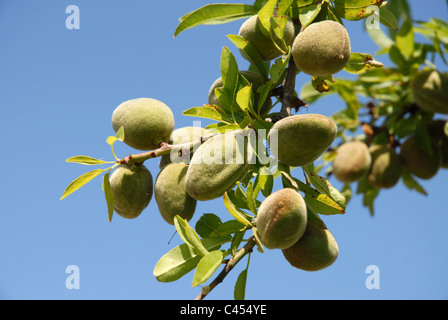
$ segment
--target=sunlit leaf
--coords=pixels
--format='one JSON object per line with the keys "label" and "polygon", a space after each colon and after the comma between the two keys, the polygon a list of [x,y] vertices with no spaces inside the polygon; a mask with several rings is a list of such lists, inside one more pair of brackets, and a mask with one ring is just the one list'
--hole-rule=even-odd
{"label": "sunlit leaf", "polygon": [[235,219],[241,223],[246,226],[250,225],[250,221],[252,217],[237,207],[231,200],[226,192],[223,197],[225,207],[226,207],[229,212]]}
{"label": "sunlit leaf", "polygon": [[267,79],[267,73],[264,61],[260,54],[254,45],[243,38],[239,36],[231,34],[227,36],[235,45],[238,49],[244,52],[246,58],[257,70],[260,75]]}
{"label": "sunlit leaf", "polygon": [[223,252],[219,250],[215,250],[210,252],[203,257],[201,259],[197,265],[192,284],[193,287],[203,283],[209,279],[221,264],[224,256]]}
{"label": "sunlit leaf", "polygon": [[185,30],[204,24],[220,24],[229,22],[240,19],[249,17],[257,13],[256,7],[245,4],[227,4],[209,4],[198,9],[183,16],[180,23],[177,27],[174,33],[175,37]]}
{"label": "sunlit leaf", "polygon": [[208,252],[208,251],[203,245],[201,241],[196,233],[186,220],[181,218],[178,214],[174,218],[174,224],[177,231],[179,235],[185,243],[189,245],[197,251],[201,256],[205,256]]}
{"label": "sunlit leaf", "polygon": [[114,196],[111,187],[109,179],[110,172],[108,172],[104,175],[103,179],[103,183],[102,186],[104,192],[108,210],[108,216],[109,222],[111,222],[113,214],[114,208]]}
{"label": "sunlit leaf", "polygon": [[96,169],[85,173],[76,179],[71,182],[67,187],[62,196],[60,199],[61,200],[63,199],[83,186],[99,175],[104,172],[111,168],[108,168],[104,169]]}
{"label": "sunlit leaf", "polygon": [[66,160],[66,162],[73,163],[75,163],[87,165],[97,165],[104,164],[115,163],[115,161],[105,161],[86,156],[80,155],[82,156],[77,156],[71,157]]}
{"label": "sunlit leaf", "polygon": [[[157,263],[154,269],[153,273],[157,280],[161,282],[171,282],[177,280],[195,268],[200,260],[202,256],[190,246],[185,243],[175,247],[163,256],[161,258]],[[223,243],[228,242],[228,238],[220,237],[214,237],[212,238],[208,238],[202,239],[202,244],[207,250],[212,251],[219,249]]]}
{"label": "sunlit leaf", "polygon": [[376,61],[371,55],[363,53],[358,53],[352,52],[349,60],[347,64],[343,69],[347,72],[356,74],[363,73],[367,71],[372,68],[382,68],[384,65],[380,62]]}
{"label": "sunlit leaf", "polygon": [[373,14],[377,9],[378,11],[383,1],[384,0],[334,0],[335,9],[339,16],[340,16],[344,19],[351,21],[355,21],[363,19]]}

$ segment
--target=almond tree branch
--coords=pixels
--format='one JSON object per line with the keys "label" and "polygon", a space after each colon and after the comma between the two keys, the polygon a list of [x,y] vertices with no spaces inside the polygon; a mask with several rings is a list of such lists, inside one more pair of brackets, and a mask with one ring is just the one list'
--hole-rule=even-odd
{"label": "almond tree branch", "polygon": [[117,161],[119,164],[134,165],[132,164],[139,165],[143,164],[145,160],[171,154],[170,153],[174,150],[179,153],[179,156],[181,156],[185,149],[194,150],[214,135],[207,135],[188,143],[182,144],[172,145],[165,142],[160,143],[158,149],[153,150],[137,154],[132,154]]}
{"label": "almond tree branch", "polygon": [[234,257],[228,260],[224,268],[216,278],[209,285],[204,287],[199,295],[194,300],[203,300],[218,284],[222,282],[229,273],[237,263],[243,259],[248,253],[252,252],[255,245],[256,245],[256,241],[253,235],[248,241],[234,256]]}
{"label": "almond tree branch", "polygon": [[307,106],[307,104],[305,103],[295,95],[295,81],[297,72],[297,68],[291,56],[289,63],[286,76],[281,86],[281,90],[277,89],[276,90],[280,91],[280,97],[282,105],[281,110],[271,118],[266,120],[274,123],[286,117],[290,116],[292,109],[298,110],[301,106]]}

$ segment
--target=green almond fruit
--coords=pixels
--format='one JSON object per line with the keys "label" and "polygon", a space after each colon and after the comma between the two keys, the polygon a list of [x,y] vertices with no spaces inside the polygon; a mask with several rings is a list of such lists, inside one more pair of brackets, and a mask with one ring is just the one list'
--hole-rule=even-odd
{"label": "green almond fruit", "polygon": [[417,177],[423,179],[430,179],[436,175],[439,170],[441,166],[442,160],[442,156],[439,145],[435,143],[432,144],[432,154],[429,154],[420,148],[416,141],[415,137],[411,136],[401,145],[400,156],[402,160],[404,166],[409,172],[413,174]]}
{"label": "green almond fruit", "polygon": [[284,249],[289,247],[296,243],[304,233],[307,225],[307,210],[305,202],[303,198],[295,189],[285,188],[277,191],[271,194],[263,201],[258,210],[256,221],[257,223],[257,228],[262,244],[269,249]]}
{"label": "green almond fruit", "polygon": [[366,176],[370,168],[372,162],[370,153],[367,145],[360,141],[352,141],[343,144],[336,149],[336,156],[333,162],[333,175],[340,181],[346,183],[351,183],[357,181]]}
{"label": "green almond fruit", "polygon": [[124,164],[118,166],[113,172],[109,179],[114,201],[114,208],[115,212],[124,218],[131,219],[137,218],[149,204],[153,195],[153,179],[149,170],[143,165],[130,167]]}
{"label": "green almond fruit", "polygon": [[432,113],[448,114],[448,75],[442,73],[436,70],[424,69],[415,76],[411,83],[412,92],[415,103],[423,110]]}
{"label": "green almond fruit", "polygon": [[200,146],[194,154],[188,167],[186,178],[186,191],[194,198],[201,201],[211,200],[223,196],[225,192],[231,190],[241,178],[245,177],[250,167],[249,160],[251,156],[251,152],[248,146],[247,139],[241,130],[215,135]]}
{"label": "green almond fruit", "polygon": [[372,164],[368,174],[366,177],[367,181],[373,186],[379,188],[391,188],[397,184],[401,176],[403,166],[400,157],[393,148],[385,145],[374,145],[369,148],[372,160]]}
{"label": "green almond fruit", "polygon": [[161,142],[168,142],[171,134],[174,128],[174,117],[170,108],[162,102],[151,98],[139,98],[126,101],[120,104],[114,111],[112,115],[112,126],[116,133],[123,125],[125,135],[124,142],[131,147],[140,150],[153,150],[158,148]]}
{"label": "green almond fruit", "polygon": [[154,193],[155,199],[162,217],[165,221],[174,226],[174,216],[178,215],[189,222],[193,216],[196,208],[197,200],[193,198],[186,192],[185,179],[188,168],[188,165],[181,163],[170,163],[163,167],[156,179],[154,187]]}
{"label": "green almond fruit", "polygon": [[291,166],[305,166],[313,162],[327,150],[337,136],[337,127],[334,121],[328,117],[318,114],[305,114],[303,115],[297,115],[286,117],[275,123],[268,133],[268,140],[271,152],[281,163]]}
{"label": "green almond fruit", "polygon": [[285,258],[293,267],[307,271],[317,271],[330,267],[336,260],[339,253],[339,247],[332,233],[327,229],[316,226],[314,223],[308,222],[306,229],[303,235],[295,244],[288,248],[281,250]]}
{"label": "green almond fruit", "polygon": [[440,148],[442,158],[442,162],[441,167],[444,168],[448,168],[448,137],[445,132],[445,126],[447,125],[447,121],[442,119],[436,119],[431,122],[428,126],[428,131],[432,139]]}
{"label": "green almond fruit", "polygon": [[292,48],[292,56],[297,67],[303,72],[309,75],[316,76],[326,76],[334,74],[342,70],[347,64],[351,55],[351,46],[349,36],[344,26],[337,22],[330,20],[326,20],[318,22],[312,23],[299,33],[295,39]]}
{"label": "green almond fruit", "polygon": [[[264,61],[269,61],[281,56],[284,53],[279,49],[271,38],[264,35],[260,28],[260,23],[258,15],[254,15],[245,21],[241,26],[238,35],[255,46]],[[289,16],[284,30],[284,38],[286,46],[292,45],[295,35],[295,29],[294,24]],[[244,51],[241,51],[242,56],[249,61]]]}

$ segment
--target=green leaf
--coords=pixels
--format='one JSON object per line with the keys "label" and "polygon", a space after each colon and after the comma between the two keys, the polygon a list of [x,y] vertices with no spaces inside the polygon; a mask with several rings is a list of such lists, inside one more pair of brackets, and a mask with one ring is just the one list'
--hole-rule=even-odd
{"label": "green leaf", "polygon": [[408,20],[405,20],[396,35],[396,45],[397,47],[400,51],[407,59],[411,58],[412,55],[414,51],[414,30],[413,32],[412,22]]}
{"label": "green leaf", "polygon": [[304,102],[308,103],[312,103],[325,96],[335,93],[334,86],[331,86],[329,91],[324,92],[320,92],[315,89],[312,83],[313,82],[307,82],[302,88],[300,93],[300,97]]}
{"label": "green leaf", "polygon": [[[184,243],[173,248],[160,259],[155,266],[153,274],[159,282],[171,282],[177,280],[195,268],[202,257],[192,247]],[[220,237],[214,237],[212,238],[208,238],[202,239],[202,243],[207,250],[212,251],[219,249],[223,243],[228,242],[228,238]]]}
{"label": "green leaf", "polygon": [[203,238],[207,238],[216,230],[222,222],[220,218],[214,214],[210,213],[204,213],[196,223],[195,228],[196,232]]}
{"label": "green leaf", "polygon": [[299,19],[303,28],[305,28],[317,17],[321,10],[323,2],[316,2],[309,5],[299,8]]}
{"label": "green leaf", "polygon": [[232,257],[234,257],[236,253],[238,250],[238,248],[242,241],[246,231],[246,229],[241,230],[243,231],[239,231],[235,232],[233,238],[231,242],[230,248]]}
{"label": "green leaf", "polygon": [[271,22],[271,18],[274,14],[275,7],[277,3],[277,0],[268,0],[264,7],[260,10],[258,12],[258,16],[260,23],[260,30],[266,37],[270,38]]}
{"label": "green leaf", "polygon": [[[261,167],[255,181],[255,189],[256,189],[260,190],[265,197],[269,196],[272,192],[274,184],[274,178],[270,170],[266,167]],[[258,193],[257,191],[255,192]]]}
{"label": "green leaf", "polygon": [[250,113],[254,113],[253,107],[254,101],[254,99],[251,86],[247,86],[239,90],[236,96],[236,101],[242,110],[248,114]]}
{"label": "green leaf", "polygon": [[282,171],[282,179],[284,187],[289,187],[305,193],[305,200],[306,204],[310,207],[316,212],[325,215],[341,214],[345,213],[344,207],[342,207],[327,195],[321,193],[315,189],[309,186],[297,179]]}
{"label": "green leaf", "polygon": [[355,74],[363,73],[367,71],[372,67],[377,68],[382,68],[384,65],[380,62],[376,61],[371,55],[363,53],[358,53],[354,52],[353,54],[352,52],[348,62],[344,69],[347,72]]}
{"label": "green leaf", "polygon": [[114,198],[109,179],[110,171],[104,175],[102,187],[104,192],[108,210],[108,216],[109,222],[111,222],[113,214],[114,209],[113,204],[114,206]]}
{"label": "green leaf", "polygon": [[380,189],[375,187],[368,183],[366,179],[364,178],[358,182],[357,193],[358,194],[363,194],[363,205],[368,208],[371,216],[374,216],[374,201],[379,194],[380,190]]}
{"label": "green leaf", "polygon": [[246,227],[245,225],[236,220],[230,220],[223,223],[219,224],[217,228],[210,234],[210,237],[217,236],[227,236],[231,234],[239,232],[244,230]]}
{"label": "green leaf", "polygon": [[117,131],[115,135],[116,136],[109,136],[106,140],[107,143],[112,146],[116,141],[124,141],[125,134],[123,125]]}
{"label": "green leaf", "polygon": [[192,284],[193,287],[203,283],[208,280],[222,263],[224,256],[223,252],[219,250],[215,250],[210,252],[203,257],[201,259],[197,265]]}
{"label": "green leaf", "polygon": [[204,256],[209,252],[203,245],[201,241],[196,233],[186,220],[181,218],[178,214],[174,218],[174,224],[177,231],[179,235],[184,242],[189,245],[197,251],[199,255]]}
{"label": "green leaf", "polygon": [[[223,47],[220,63],[221,77],[223,82],[223,86],[220,90],[222,94],[217,96],[221,104],[226,110],[230,111],[232,115],[233,121],[235,121],[233,107],[236,102],[236,96],[239,83],[239,72],[237,63],[235,57],[227,47]],[[215,92],[219,90],[216,88]]]}
{"label": "green leaf", "polygon": [[291,55],[291,50],[287,49],[289,50],[286,55],[283,56],[275,60],[270,69],[270,74],[271,80],[273,84],[272,86],[275,87],[279,85],[283,80],[286,73],[286,70],[289,64],[290,59]]}
{"label": "green leaf", "polygon": [[279,16],[287,14],[288,11],[292,4],[293,4],[294,0],[280,0],[277,7],[277,15]]}
{"label": "green leaf", "polygon": [[109,136],[106,140],[106,142],[110,145],[112,153],[116,160],[119,160],[115,154],[113,147],[114,143],[117,141],[122,141],[123,143],[125,136],[124,128],[122,125],[117,131],[115,135],[116,136]]}
{"label": "green leaf", "polygon": [[182,115],[206,118],[222,122],[226,122],[223,119],[222,114],[214,108],[212,107],[204,106],[206,107],[193,107],[182,112]]}
{"label": "green leaf", "polygon": [[314,173],[314,170],[310,169],[310,165],[306,167],[303,167],[310,181],[315,188],[320,192],[328,196],[338,204],[341,208],[346,209],[346,200],[344,196],[335,188],[332,185],[327,179],[318,175]]}
{"label": "green leaf", "polygon": [[315,89],[316,90],[321,93],[326,92],[328,92],[330,89],[330,85],[326,82],[328,81],[332,83],[336,82],[335,81],[332,74],[327,76],[313,76],[312,79],[312,84]]}
{"label": "green leaf", "polygon": [[96,169],[85,173],[76,179],[71,182],[67,187],[62,196],[60,199],[61,200],[63,199],[83,186],[102,173],[111,168],[107,168],[105,169]]}
{"label": "green leaf", "polygon": [[246,59],[257,69],[258,73],[266,79],[268,78],[267,72],[264,61],[259,52],[254,45],[246,40],[242,37],[235,35],[231,34],[227,36],[234,44],[237,48],[243,52]]}
{"label": "green leaf", "polygon": [[257,8],[253,6],[244,4],[209,4],[198,9],[182,17],[180,23],[177,27],[174,33],[174,38],[182,32],[188,29],[199,25],[208,24],[221,24],[244,18],[247,18],[257,13]]}
{"label": "green leaf", "polygon": [[226,191],[223,197],[224,203],[224,204],[227,209],[232,216],[238,221],[244,225],[249,227],[251,221],[253,217],[252,217],[237,207],[235,205],[231,200],[228,195]]}
{"label": "green leaf", "polygon": [[385,49],[390,48],[391,46],[395,44],[395,42],[380,28],[375,28],[371,27],[373,28],[367,28],[366,30],[369,35],[371,38],[380,48]]}
{"label": "green leaf", "polygon": [[245,300],[245,294],[247,279],[247,269],[244,269],[239,275],[236,282],[234,289],[234,299],[237,300]]}
{"label": "green leaf", "polygon": [[344,19],[351,21],[355,21],[363,19],[369,16],[376,11],[367,9],[371,6],[376,6],[378,9],[384,0],[334,0],[335,9],[338,15]]}
{"label": "green leaf", "polygon": [[418,183],[406,169],[402,170],[402,180],[405,186],[411,190],[415,190],[414,189],[418,192],[426,196],[428,195],[428,194],[424,188]]}
{"label": "green leaf", "polygon": [[87,165],[98,165],[102,164],[115,163],[115,161],[105,161],[97,159],[87,156],[79,155],[81,156],[76,156],[68,158],[66,161],[66,162],[73,163],[77,163]]}
{"label": "green leaf", "polygon": [[285,54],[288,49],[288,45],[286,43],[284,39],[284,31],[288,21],[286,16],[272,16],[271,18],[270,31],[270,35],[271,39],[274,44],[281,52]]}
{"label": "green leaf", "polygon": [[254,181],[250,180],[248,185],[246,189],[246,193],[247,205],[251,212],[255,215],[257,214],[256,205],[256,196],[254,193],[253,186],[253,182]]}
{"label": "green leaf", "polygon": [[382,7],[379,9],[380,21],[381,23],[386,26],[394,30],[398,30],[399,29],[397,17],[386,7]]}
{"label": "green leaf", "polygon": [[257,227],[253,226],[255,227],[252,227],[253,236],[257,246],[257,250],[261,253],[265,252],[264,251],[264,248],[258,234]]}

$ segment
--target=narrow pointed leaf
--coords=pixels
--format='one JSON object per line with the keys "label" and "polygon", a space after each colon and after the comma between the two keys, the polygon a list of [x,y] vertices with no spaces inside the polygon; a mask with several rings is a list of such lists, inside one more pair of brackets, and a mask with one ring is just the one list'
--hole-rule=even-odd
{"label": "narrow pointed leaf", "polygon": [[61,200],[63,199],[83,186],[99,175],[105,171],[109,169],[110,168],[105,168],[107,169],[96,169],[85,173],[76,179],[71,182],[66,189],[60,199]]}
{"label": "narrow pointed leaf", "polygon": [[175,228],[184,242],[194,248],[201,256],[205,256],[208,252],[208,251],[202,244],[198,236],[191,226],[188,223],[185,219],[182,219],[179,215],[175,215],[174,220]]}
{"label": "narrow pointed leaf", "polygon": [[193,27],[206,24],[221,24],[244,18],[247,18],[257,13],[256,7],[245,4],[209,4],[198,9],[182,17],[180,23],[177,27],[174,33],[174,38],[182,32]]}
{"label": "narrow pointed leaf", "polygon": [[110,171],[104,175],[103,180],[103,185],[102,185],[105,196],[106,201],[108,210],[108,216],[109,222],[111,222],[113,214],[114,209],[113,208],[114,202],[114,198],[109,179]]}
{"label": "narrow pointed leaf", "polygon": [[248,226],[252,217],[237,207],[233,203],[226,192],[223,197],[224,203],[225,206],[231,215],[238,221],[244,225]]}
{"label": "narrow pointed leaf", "polygon": [[264,61],[260,54],[254,45],[241,37],[236,35],[231,34],[227,36],[233,43],[238,49],[244,52],[246,57],[251,64],[257,69],[258,73],[262,75],[267,80],[267,73]]}
{"label": "narrow pointed leaf", "polygon": [[305,194],[305,200],[306,204],[312,208],[315,212],[326,215],[341,214],[345,213],[344,209],[330,197],[307,185],[299,180],[294,178],[285,172],[281,171],[284,187],[290,187],[302,192]]}
{"label": "narrow pointed leaf", "polygon": [[115,163],[115,161],[105,161],[93,158],[88,156],[80,155],[81,156],[76,156],[68,158],[66,161],[66,162],[73,163],[77,163],[87,165],[97,165],[104,164]]}
{"label": "narrow pointed leaf", "polygon": [[222,114],[213,107],[212,106],[208,107],[209,106],[205,107],[193,107],[182,112],[182,115],[188,116],[192,116],[197,117],[206,118],[222,122],[223,120]]}
{"label": "narrow pointed leaf", "polygon": [[369,69],[374,68],[382,68],[384,65],[380,62],[376,61],[371,55],[362,53],[358,53],[352,52],[349,60],[347,64],[344,68],[345,71],[350,73],[357,74],[363,73],[369,71]]}
{"label": "narrow pointed leaf", "polygon": [[315,188],[320,192],[332,198],[341,208],[345,209],[346,205],[346,200],[344,196],[335,188],[333,186],[327,179],[316,174],[308,167],[303,167],[310,181]]}

